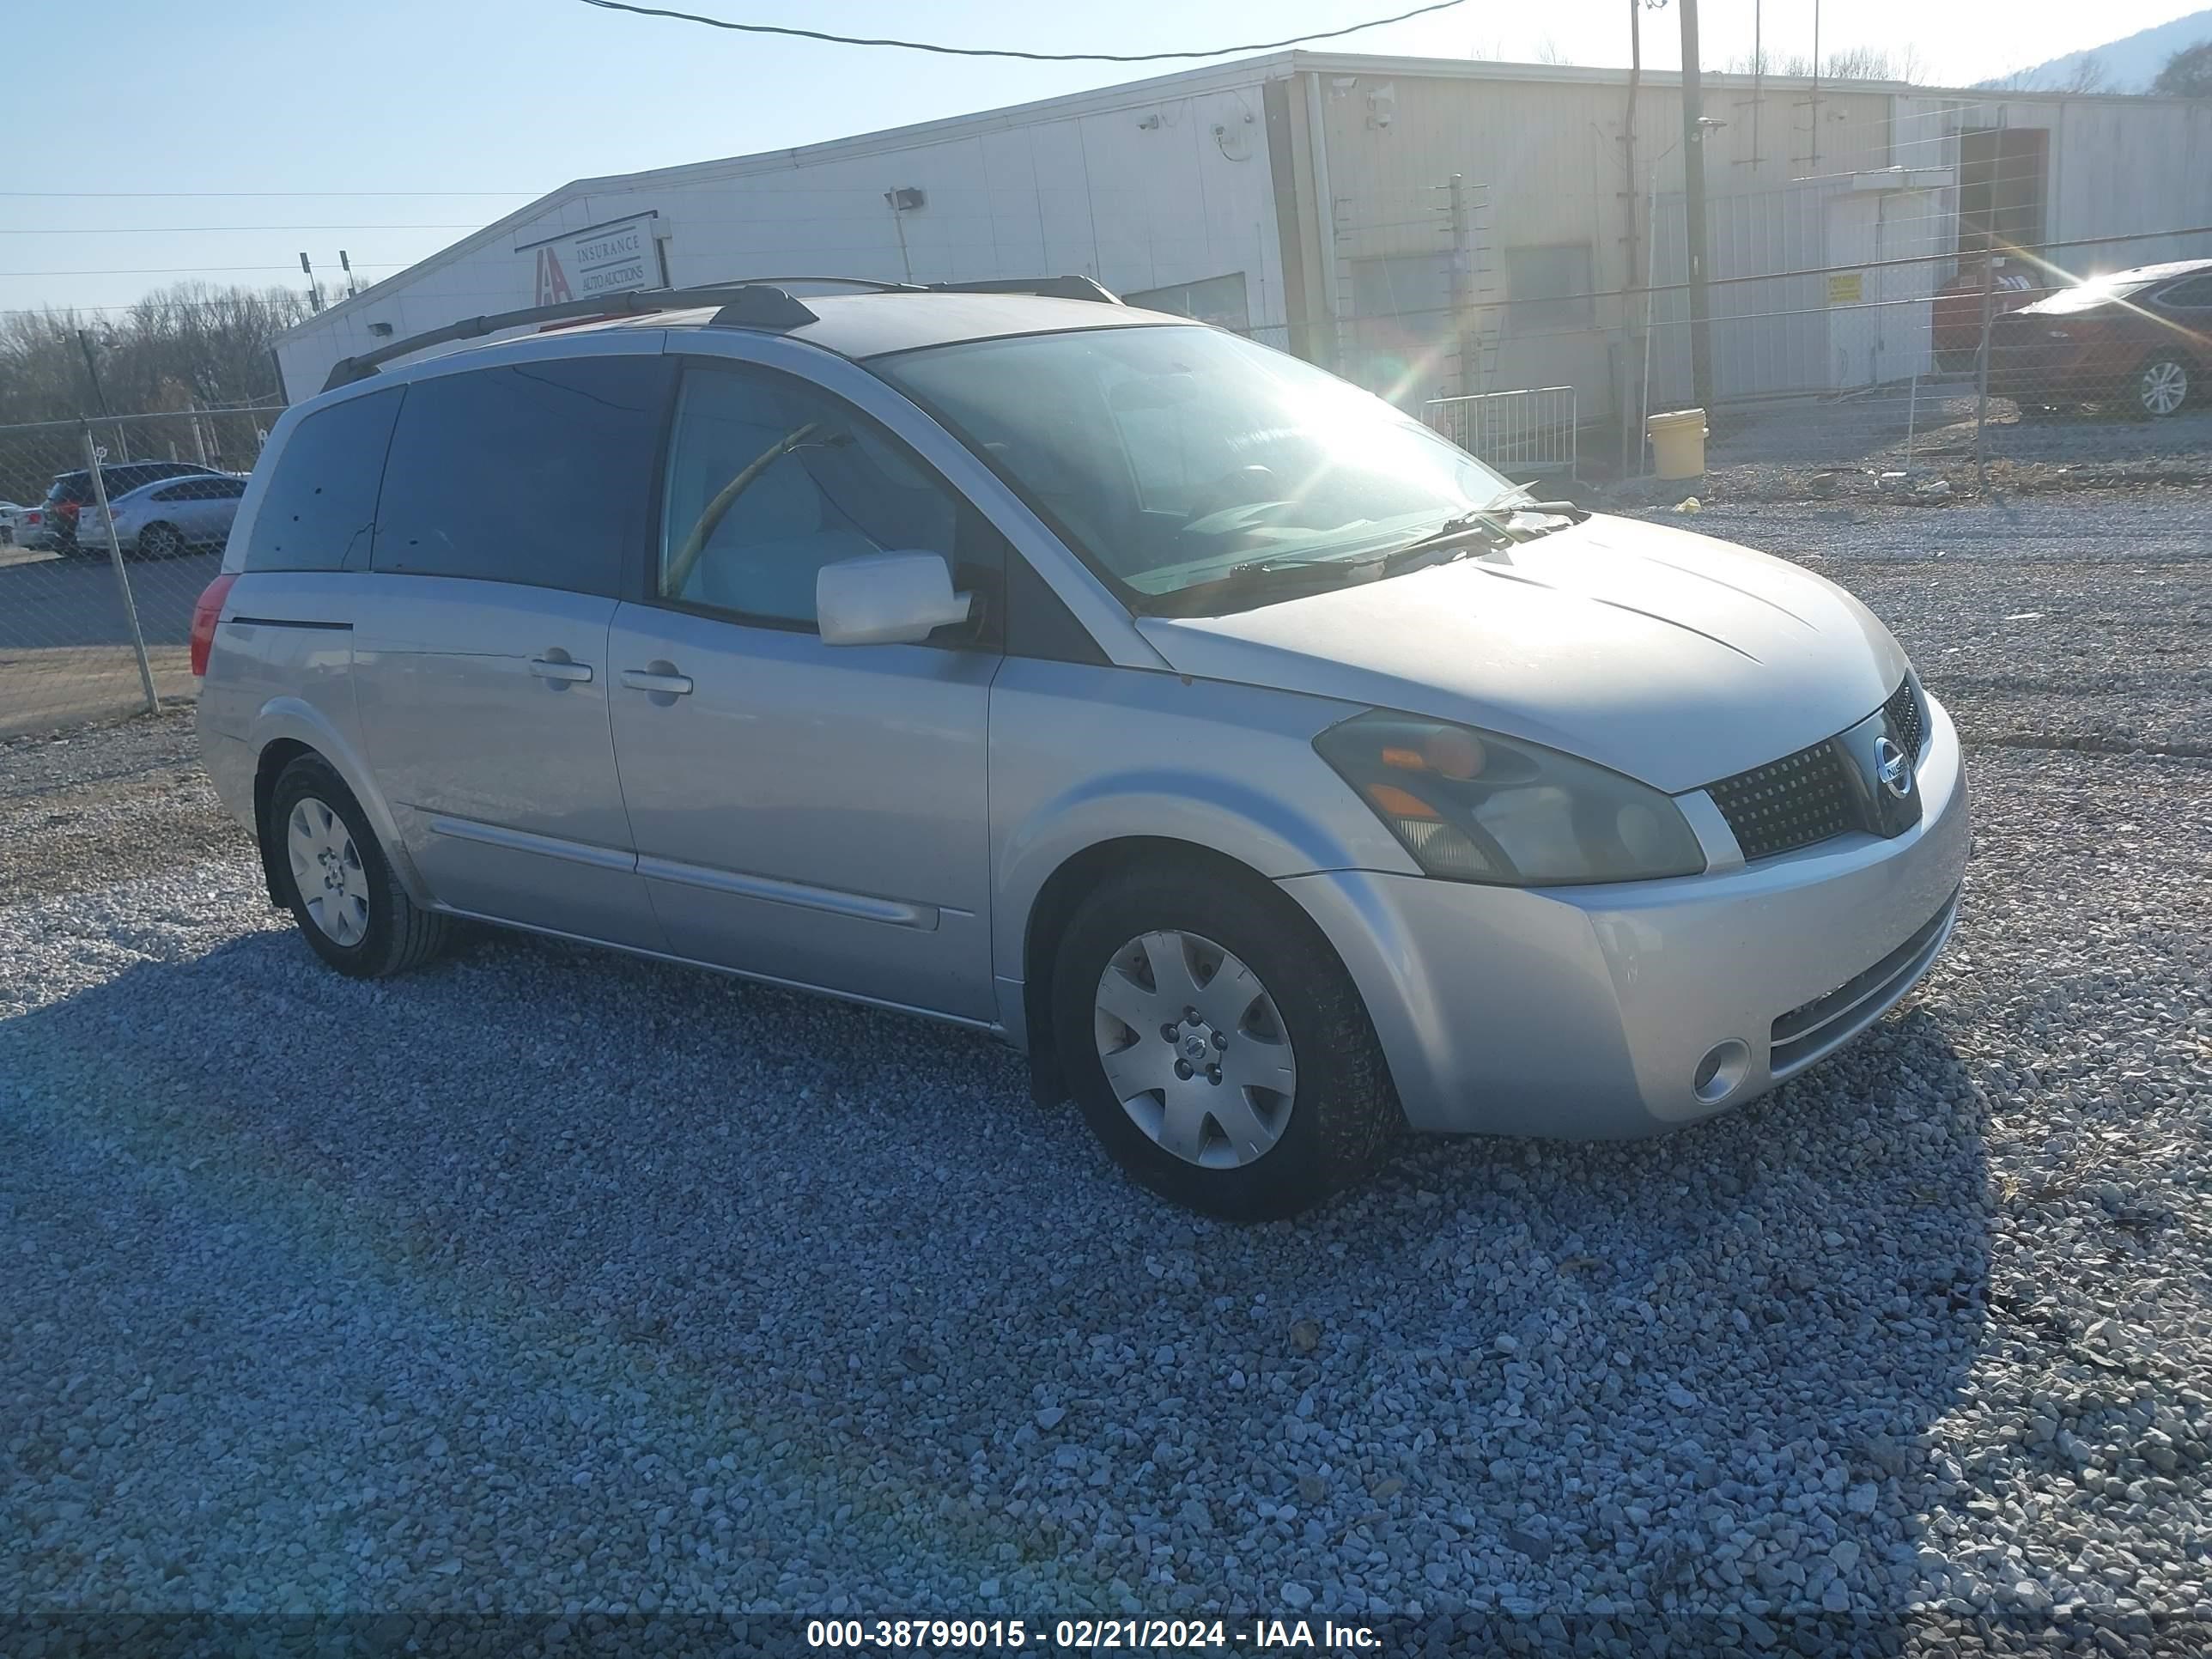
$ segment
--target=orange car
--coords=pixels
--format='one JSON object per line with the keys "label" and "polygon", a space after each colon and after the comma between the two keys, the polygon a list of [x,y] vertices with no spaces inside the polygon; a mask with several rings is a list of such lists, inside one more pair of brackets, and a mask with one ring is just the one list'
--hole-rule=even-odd
{"label": "orange car", "polygon": [[2165,418],[2179,412],[2212,383],[2212,258],[2135,268],[2090,279],[1995,319],[1990,337],[1990,390],[2019,402],[2024,413],[2090,403],[2124,403],[2143,416]]}

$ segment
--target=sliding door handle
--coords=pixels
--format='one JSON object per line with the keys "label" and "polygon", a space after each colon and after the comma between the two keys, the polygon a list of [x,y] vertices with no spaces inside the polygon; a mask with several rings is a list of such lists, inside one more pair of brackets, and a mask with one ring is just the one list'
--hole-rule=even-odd
{"label": "sliding door handle", "polygon": [[672,672],[659,672],[633,669],[622,671],[621,682],[626,687],[647,692],[669,695],[684,695],[692,692],[694,683],[690,677]]}
{"label": "sliding door handle", "polygon": [[529,663],[529,670],[533,676],[546,680],[564,683],[588,683],[593,678],[593,671],[591,665],[562,659],[532,658]]}

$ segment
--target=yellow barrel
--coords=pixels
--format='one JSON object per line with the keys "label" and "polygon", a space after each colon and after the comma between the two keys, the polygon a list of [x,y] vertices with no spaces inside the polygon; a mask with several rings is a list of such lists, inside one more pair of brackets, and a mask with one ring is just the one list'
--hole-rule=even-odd
{"label": "yellow barrel", "polygon": [[1705,471],[1705,441],[1708,434],[1704,409],[1696,408],[1653,415],[1648,420],[1648,432],[1653,446],[1656,477],[1666,481],[1700,477]]}

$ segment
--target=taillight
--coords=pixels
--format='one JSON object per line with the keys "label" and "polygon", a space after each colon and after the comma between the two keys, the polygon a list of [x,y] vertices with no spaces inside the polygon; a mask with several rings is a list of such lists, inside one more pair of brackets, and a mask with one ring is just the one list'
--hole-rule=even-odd
{"label": "taillight", "polygon": [[202,592],[195,605],[189,630],[190,670],[196,678],[205,676],[216,626],[228,594],[237,579],[236,572],[218,574]]}

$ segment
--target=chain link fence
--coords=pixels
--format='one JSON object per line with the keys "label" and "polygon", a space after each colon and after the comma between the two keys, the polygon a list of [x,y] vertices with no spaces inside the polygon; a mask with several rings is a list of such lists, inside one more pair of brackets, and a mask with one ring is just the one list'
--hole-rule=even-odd
{"label": "chain link fence", "polygon": [[[2212,480],[2212,190],[2200,175],[2166,190],[2060,191],[2066,164],[2053,135],[2004,103],[1932,94],[1897,100],[1868,145],[1796,155],[1786,185],[1760,170],[1760,128],[1734,111],[1725,145],[1707,157],[1705,257],[1690,259],[1687,209],[1670,141],[1628,172],[1626,154],[1606,154],[1587,220],[1534,197],[1528,176],[1440,169],[1425,180],[1361,186],[1332,199],[1310,356],[1432,422],[1460,422],[1482,453],[1475,413],[1532,404],[1541,389],[1571,387],[1580,434],[1574,465],[1585,480],[1634,479],[1650,473],[1650,417],[1699,406],[1711,424],[1708,462],[1765,493],[2049,487],[2112,477]],[[2184,130],[2186,111],[2143,114],[2145,143]],[[1486,457],[1516,477],[1534,466],[1503,453]]]}
{"label": "chain link fence", "polygon": [[155,708],[194,694],[187,648],[193,603],[216,571],[246,480],[279,406],[123,416],[0,428],[0,738],[41,732]]}

